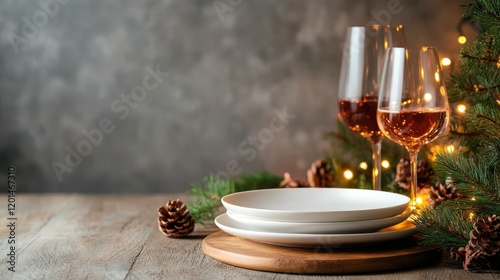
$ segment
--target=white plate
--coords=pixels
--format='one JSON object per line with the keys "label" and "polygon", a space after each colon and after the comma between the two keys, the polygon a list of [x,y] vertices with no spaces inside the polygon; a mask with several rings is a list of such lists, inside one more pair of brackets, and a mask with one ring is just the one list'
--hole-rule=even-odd
{"label": "white plate", "polygon": [[285,222],[259,220],[237,215],[227,210],[227,215],[233,220],[245,226],[246,229],[260,231],[284,233],[308,233],[312,234],[329,233],[359,233],[374,232],[379,230],[402,222],[410,216],[412,212],[410,208],[408,208],[403,213],[398,215],[387,218],[360,221],[338,222],[299,223]]}
{"label": "white plate", "polygon": [[400,214],[407,209],[410,199],[406,196],[389,192],[360,189],[328,188],[302,188],[300,189],[270,189],[240,192],[224,196],[221,201],[227,210],[237,215],[257,219],[287,222],[333,222],[366,220],[386,218]]}
{"label": "white plate", "polygon": [[263,243],[284,246],[300,247],[333,246],[373,243],[383,242],[402,238],[410,236],[416,233],[416,228],[409,219],[404,222],[391,227],[385,228],[377,232],[371,233],[345,234],[309,234],[287,233],[279,233],[250,230],[243,225],[231,219],[228,215],[224,213],[215,219],[215,224],[222,230],[232,235],[243,238]]}

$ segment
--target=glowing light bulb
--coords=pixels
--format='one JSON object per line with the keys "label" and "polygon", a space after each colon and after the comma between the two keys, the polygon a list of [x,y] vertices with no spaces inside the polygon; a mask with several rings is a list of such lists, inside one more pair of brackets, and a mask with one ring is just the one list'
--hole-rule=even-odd
{"label": "glowing light bulb", "polygon": [[465,113],[467,107],[463,104],[458,104],[456,108],[457,112],[462,114]]}
{"label": "glowing light bulb", "polygon": [[449,145],[446,147],[446,151],[449,153],[453,153],[455,150],[455,146],[453,145]]}
{"label": "glowing light bulb", "polygon": [[386,169],[388,169],[390,166],[390,164],[388,160],[382,160],[381,162],[381,166]]}
{"label": "glowing light bulb", "polygon": [[368,169],[368,164],[365,162],[361,162],[359,166],[361,169],[366,170]]}
{"label": "glowing light bulb", "polygon": [[458,37],[458,42],[461,44],[465,44],[467,40],[465,36],[462,35]]}
{"label": "glowing light bulb", "polygon": [[432,100],[432,94],[430,93],[425,93],[424,95],[424,99],[427,103],[428,102]]}
{"label": "glowing light bulb", "polygon": [[441,62],[442,66],[447,66],[451,65],[451,60],[448,58],[446,57],[442,59]]}
{"label": "glowing light bulb", "polygon": [[423,201],[421,197],[417,197],[416,200],[416,204],[422,204]]}
{"label": "glowing light bulb", "polygon": [[344,171],[343,174],[344,178],[348,180],[351,180],[352,179],[354,175],[352,171],[348,169]]}
{"label": "glowing light bulb", "polygon": [[474,212],[470,212],[469,215],[469,220],[472,221],[474,219],[475,215],[475,213]]}

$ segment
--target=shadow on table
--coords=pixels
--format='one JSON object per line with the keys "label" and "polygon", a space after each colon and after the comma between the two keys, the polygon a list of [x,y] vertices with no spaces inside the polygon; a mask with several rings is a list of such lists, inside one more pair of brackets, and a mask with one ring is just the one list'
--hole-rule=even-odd
{"label": "shadow on table", "polygon": [[199,225],[201,226],[196,225],[194,231],[190,234],[187,236],[183,238],[188,239],[202,239],[211,234],[220,230],[220,229],[215,226],[207,226]]}

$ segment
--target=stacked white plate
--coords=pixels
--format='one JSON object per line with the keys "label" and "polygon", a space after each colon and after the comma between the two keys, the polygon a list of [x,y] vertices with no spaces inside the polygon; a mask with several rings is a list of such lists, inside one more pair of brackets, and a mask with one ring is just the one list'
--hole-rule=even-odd
{"label": "stacked white plate", "polygon": [[403,195],[388,192],[358,189],[328,188],[304,188],[300,189],[271,189],[241,192],[228,195],[222,198],[222,203],[228,212],[219,216],[215,220],[216,225],[223,231],[236,236],[264,243],[286,246],[318,246],[347,245],[382,242],[406,237],[415,233],[415,227],[408,219],[412,212],[408,207],[410,199]]}

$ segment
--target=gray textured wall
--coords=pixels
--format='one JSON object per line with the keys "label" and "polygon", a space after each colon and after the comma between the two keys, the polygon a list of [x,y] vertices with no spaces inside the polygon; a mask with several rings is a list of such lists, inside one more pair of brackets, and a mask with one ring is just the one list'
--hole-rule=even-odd
{"label": "gray textured wall", "polygon": [[[410,44],[435,44],[445,55],[456,56],[458,52],[455,27],[461,13],[456,1],[361,1],[284,1],[244,0],[190,1],[60,0],[40,0],[49,5],[45,8],[36,1],[0,1],[0,151],[2,175],[10,164],[18,168],[19,190],[39,192],[71,191],[92,192],[152,192],[183,191],[210,172],[242,173],[266,170],[279,174],[288,171],[301,178],[311,161],[324,155],[323,132],[334,129],[336,117],[336,100],[341,42],[347,25],[363,25],[386,13],[388,3],[398,2],[402,11],[389,17],[394,24],[404,23]],[[294,118],[278,117],[284,107]],[[83,130],[93,134],[93,143],[84,135]],[[89,153],[78,159],[71,152]],[[157,67],[164,74],[151,75]]]}

